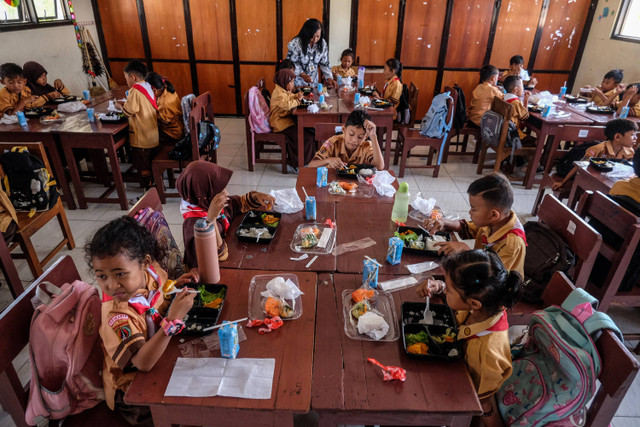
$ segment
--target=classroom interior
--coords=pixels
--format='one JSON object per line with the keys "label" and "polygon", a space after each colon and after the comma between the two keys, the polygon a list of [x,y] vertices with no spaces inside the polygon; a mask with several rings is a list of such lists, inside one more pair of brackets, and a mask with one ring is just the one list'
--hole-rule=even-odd
{"label": "classroom interior", "polygon": [[[256,164],[253,171],[248,171],[243,94],[262,77],[268,90],[274,91],[273,75],[276,63],[287,56],[287,43],[296,35],[305,19],[316,18],[323,22],[331,66],[339,64],[340,54],[346,47],[356,51],[356,65],[364,66],[380,87],[384,84],[380,68],[388,58],[399,58],[403,65],[403,82],[412,82],[420,89],[416,117],[418,123],[428,110],[434,95],[449,85],[458,84],[467,96],[467,106],[481,67],[489,63],[503,70],[509,67],[509,58],[517,54],[524,56],[526,68],[539,82],[536,88],[557,94],[564,84],[573,95],[584,85],[598,85],[607,71],[615,68],[624,69],[626,83],[640,82],[640,43],[610,37],[624,0],[204,0],[77,0],[60,2],[67,10],[71,2],[76,23],[90,31],[113,79],[120,85],[126,85],[122,70],[129,60],[137,59],[171,80],[180,96],[211,91],[216,124],[223,137],[216,153],[218,165],[234,170],[227,192],[241,195],[253,190],[267,192],[296,186],[297,174],[282,174],[279,164]],[[92,83],[84,70],[72,22],[66,20],[4,32],[0,21],[0,60],[21,64],[34,59],[46,66],[49,76],[61,77],[72,94],[80,94]],[[398,181],[408,182],[411,194],[434,198],[445,211],[468,219],[467,186],[479,176],[470,156],[451,155],[435,179],[430,169],[411,169],[411,165],[424,163],[424,157],[410,158],[405,176]],[[126,213],[116,204],[89,203],[88,209],[66,210],[76,246],[73,250],[63,249],[58,255],[71,255],[84,281],[96,283],[86,264],[83,247],[99,227]],[[611,423],[615,427],[637,426],[640,421],[640,380],[638,376]],[[539,186],[527,189],[521,184],[514,184],[514,210],[523,223],[537,218],[531,214]],[[162,209],[180,250],[184,249],[179,198],[168,198]],[[51,250],[51,242],[60,240],[60,227],[52,221],[32,238],[37,252],[42,257]],[[640,308],[628,307],[611,310],[622,329],[640,329]],[[35,280],[25,260],[18,260],[15,265],[25,288]],[[0,312],[11,304],[13,299],[5,283],[0,289]],[[137,183],[127,182],[127,197],[133,201],[144,193]],[[86,196],[97,196],[105,190],[101,184],[83,183]],[[29,378],[28,354],[17,367],[20,378]],[[7,413],[0,410],[0,427],[15,425]],[[100,76],[96,84],[106,86],[107,80]],[[633,350],[638,342],[629,341],[626,346]],[[388,165],[397,175],[398,165]]]}

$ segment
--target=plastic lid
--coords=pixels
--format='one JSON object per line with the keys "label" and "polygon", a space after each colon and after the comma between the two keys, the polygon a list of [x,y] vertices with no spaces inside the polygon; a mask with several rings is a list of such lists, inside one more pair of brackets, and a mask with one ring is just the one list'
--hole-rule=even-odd
{"label": "plastic lid", "polygon": [[205,218],[201,218],[196,221],[196,222],[194,226],[194,229],[201,232],[206,232],[212,230],[215,225],[215,221],[208,222]]}
{"label": "plastic lid", "polygon": [[408,193],[409,191],[409,187],[408,183],[404,182],[401,182],[399,185],[398,192],[401,193]]}

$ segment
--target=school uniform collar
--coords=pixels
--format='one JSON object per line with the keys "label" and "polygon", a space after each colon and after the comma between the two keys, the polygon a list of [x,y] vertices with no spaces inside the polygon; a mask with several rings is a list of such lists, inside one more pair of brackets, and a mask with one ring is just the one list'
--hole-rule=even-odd
{"label": "school uniform collar", "polygon": [[513,101],[519,100],[519,97],[517,95],[510,93],[508,93],[504,95],[504,101],[510,103],[515,102]]}
{"label": "school uniform collar", "polygon": [[394,76],[387,80],[387,81],[384,86],[384,88],[383,90],[387,88],[388,85],[395,81],[399,81],[400,79],[399,80],[398,76]]}
{"label": "school uniform collar", "polygon": [[138,90],[150,102],[153,107],[157,110],[157,105],[155,95],[151,86],[148,82],[138,82],[133,85],[132,89]]}
{"label": "school uniform collar", "polygon": [[523,226],[522,225],[514,212],[510,211],[509,221],[506,224],[493,234],[489,234],[491,229],[490,225],[482,228],[482,242],[487,249],[494,244],[506,238],[509,234],[515,234],[520,237],[526,242],[526,238]]}
{"label": "school uniform collar", "polygon": [[367,143],[371,144],[370,140],[368,140],[368,139],[364,141],[355,149],[351,155],[348,152],[344,138],[344,135],[339,135],[340,139],[339,138],[340,144],[340,154],[347,158],[349,162],[358,155],[361,150],[363,149],[363,145]]}
{"label": "school uniform collar", "polygon": [[490,334],[494,332],[509,330],[507,312],[503,310],[503,311],[481,322],[469,325],[461,324],[459,330],[457,338],[460,340],[476,338]]}
{"label": "school uniform collar", "polygon": [[606,140],[604,144],[605,149],[607,156],[613,158],[620,159],[624,158],[624,154],[628,151],[627,147],[621,147],[618,153],[616,153],[612,143],[610,140]]}

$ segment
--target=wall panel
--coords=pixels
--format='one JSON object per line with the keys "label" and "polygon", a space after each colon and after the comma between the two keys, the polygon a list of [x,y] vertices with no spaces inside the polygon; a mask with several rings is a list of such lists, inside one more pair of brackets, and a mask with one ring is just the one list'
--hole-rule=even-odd
{"label": "wall panel", "polygon": [[452,20],[449,35],[445,66],[451,68],[480,68],[483,64],[490,30],[494,1],[490,0],[456,0],[453,5]]}
{"label": "wall panel", "polygon": [[109,65],[111,70],[111,75],[114,80],[120,85],[126,85],[126,81],[124,77],[124,68],[128,61],[110,61]]}
{"label": "wall panel", "polygon": [[443,77],[442,89],[446,86],[452,86],[457,83],[462,89],[465,95],[467,107],[469,105],[473,90],[479,83],[479,72],[461,71],[445,71]]}
{"label": "wall panel", "polygon": [[358,25],[356,55],[360,58],[360,64],[367,65],[382,66],[386,60],[395,56],[399,5],[399,0],[359,0],[358,5]]}
{"label": "wall panel", "polygon": [[195,54],[196,60],[232,60],[231,30],[228,0],[190,0],[191,19]]}
{"label": "wall panel", "polygon": [[491,58],[491,63],[501,69],[505,69],[509,67],[509,59],[515,55],[520,55],[524,57],[525,67],[527,66],[537,27],[543,2],[543,0],[509,0],[504,2],[503,0],[498,20]]}
{"label": "wall panel", "polygon": [[[536,89],[543,91],[547,90],[553,94],[558,94],[564,82],[566,82],[569,78],[569,73],[565,74],[536,73],[535,76],[538,80],[538,84],[536,85]],[[576,88],[575,92],[579,91]]]}
{"label": "wall panel", "polygon": [[186,36],[183,4],[181,1],[169,0],[144,0],[147,29],[151,51],[151,56],[155,59],[188,59],[188,50]]}
{"label": "wall panel", "polygon": [[97,0],[99,13],[101,18],[104,37],[106,47],[109,57],[126,58],[143,58],[145,57],[138,15],[137,5],[135,0],[122,0],[115,2],[108,0]]}
{"label": "wall panel", "polygon": [[432,0],[428,1],[416,0],[407,0],[406,6],[403,30],[401,58],[403,65],[408,66],[436,67],[438,64],[438,60],[442,36],[442,32],[445,20],[447,0]]}
{"label": "wall panel", "polygon": [[214,114],[236,114],[234,81],[233,64],[198,64],[197,69],[200,93],[210,91],[212,95]]}
{"label": "wall panel", "polygon": [[236,0],[237,32],[238,39],[239,57],[240,61],[277,61],[276,48],[276,2],[272,0]]}
{"label": "wall panel", "polygon": [[435,84],[437,72],[436,70],[403,70],[403,81],[408,87],[410,83],[413,82],[419,90],[418,103],[416,116],[415,116],[418,121],[422,119],[430,106],[433,98],[433,89]]}
{"label": "wall panel", "polygon": [[[282,57],[286,58],[288,50],[287,45],[298,33],[306,20],[313,18],[323,21],[323,0],[282,0],[283,30],[283,46]],[[326,30],[325,30],[325,41],[327,37]]]}
{"label": "wall panel", "polygon": [[190,67],[188,63],[167,62],[153,62],[153,70],[167,79],[176,87],[177,94],[181,97],[194,92],[193,91]]}

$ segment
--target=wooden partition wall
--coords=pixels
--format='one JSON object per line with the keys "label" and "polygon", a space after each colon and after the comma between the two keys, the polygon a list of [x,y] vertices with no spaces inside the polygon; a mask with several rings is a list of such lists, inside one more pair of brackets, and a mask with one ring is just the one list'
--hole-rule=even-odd
{"label": "wooden partition wall", "polygon": [[[510,56],[521,54],[525,59],[525,66],[539,81],[538,89],[557,92],[565,80],[571,90],[598,0],[351,0],[351,28],[344,30],[349,32],[349,44],[356,52],[357,64],[381,68],[387,58],[399,57],[405,67],[403,78],[405,83],[414,82],[420,90],[418,118],[425,114],[434,95],[447,85],[460,84],[468,98],[478,81],[478,72],[482,65],[490,63],[502,69],[508,68]],[[124,83],[122,69],[130,59],[141,59],[153,70],[167,76],[175,85],[180,95],[212,91],[215,114],[242,114],[242,93],[264,76],[269,90],[273,88],[272,78],[276,61],[286,56],[288,41],[292,39],[308,17],[323,20],[327,40],[329,25],[329,0],[92,0],[102,46],[109,67],[117,82]],[[612,69],[612,63],[604,66]]]}

